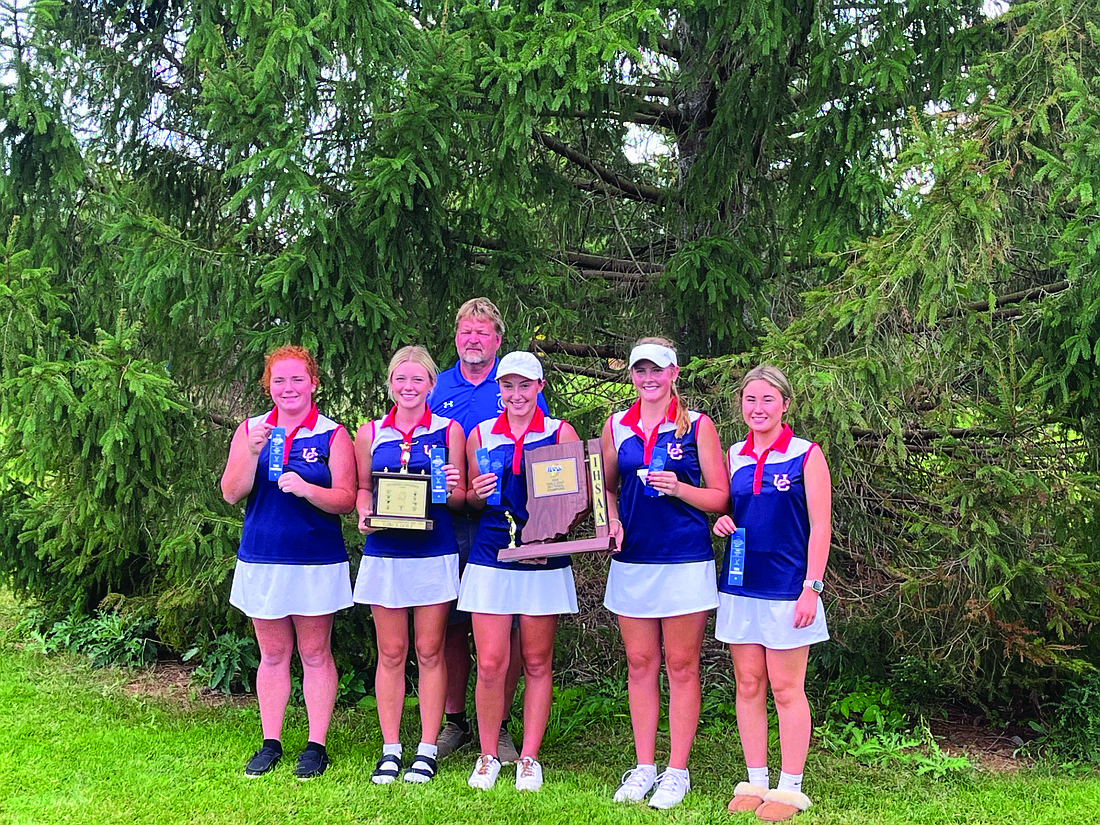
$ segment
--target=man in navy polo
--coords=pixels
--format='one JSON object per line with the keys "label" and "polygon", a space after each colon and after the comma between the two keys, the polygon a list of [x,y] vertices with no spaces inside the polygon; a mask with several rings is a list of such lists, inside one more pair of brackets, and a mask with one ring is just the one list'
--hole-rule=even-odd
{"label": "man in navy polo", "polygon": [[[498,417],[503,410],[496,378],[497,357],[505,327],[497,307],[486,298],[480,297],[465,302],[456,313],[455,344],[459,360],[450,368],[440,372],[428,402],[434,413],[459,421],[467,437],[480,422]],[[439,759],[472,742],[473,733],[465,712],[468,682],[471,668],[470,638],[472,629],[469,614],[459,612],[452,606],[445,647],[448,682],[445,710],[446,722],[437,741]],[[459,547],[460,569],[465,566],[478,523],[478,513],[467,507],[467,513],[454,519],[455,536]],[[512,649],[507,682],[507,705],[510,709],[521,671],[517,629],[513,628]],[[515,762],[518,756],[504,719],[497,754],[501,762]],[[550,412],[540,392],[537,403],[544,413]]]}

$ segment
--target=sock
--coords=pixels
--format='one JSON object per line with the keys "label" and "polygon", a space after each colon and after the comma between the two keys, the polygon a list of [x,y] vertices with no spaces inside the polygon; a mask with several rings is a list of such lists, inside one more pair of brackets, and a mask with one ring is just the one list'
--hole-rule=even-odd
{"label": "sock", "polygon": [[689,776],[689,772],[688,769],[679,769],[668,766],[665,772],[666,774],[679,775],[685,777],[685,778]]}
{"label": "sock", "polygon": [[778,786],[778,790],[801,792],[801,787],[803,779],[803,774],[794,775],[785,772],[781,772]]}
{"label": "sock", "polygon": [[402,746],[400,743],[390,744],[383,744],[382,755],[393,755],[399,757],[402,755]]}
{"label": "sock", "polygon": [[748,783],[758,787],[769,788],[769,771],[767,765],[756,768],[752,767],[748,767]]}
{"label": "sock", "polygon": [[282,750],[281,740],[277,739],[264,739],[261,747],[267,747],[272,749],[281,754]]}
{"label": "sock", "polygon": [[446,721],[454,724],[459,727],[462,731],[467,733],[470,732],[470,725],[465,710],[463,710],[458,712],[445,714]]}
{"label": "sock", "polygon": [[326,755],[326,749],[324,745],[312,741],[308,741],[304,751],[317,751],[322,757]]}
{"label": "sock", "polygon": [[434,759],[437,755],[438,751],[437,745],[420,742],[417,749],[417,756],[426,756]]}

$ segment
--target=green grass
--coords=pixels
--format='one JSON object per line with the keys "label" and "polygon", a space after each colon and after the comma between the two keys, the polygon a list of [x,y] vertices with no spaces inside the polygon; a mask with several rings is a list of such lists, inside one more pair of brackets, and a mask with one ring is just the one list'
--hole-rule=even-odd
{"label": "green grass", "polygon": [[[541,793],[520,795],[511,787],[514,771],[506,766],[497,789],[483,794],[464,784],[474,758],[471,752],[443,762],[439,777],[427,786],[373,786],[368,779],[381,744],[373,711],[353,709],[338,712],[328,743],[333,765],[322,779],[300,784],[291,775],[294,754],[304,743],[305,719],[301,708],[289,713],[285,743],[289,757],[272,775],[250,780],[241,773],[245,761],[258,744],[259,724],[256,707],[169,701],[125,692],[130,674],[112,669],[93,671],[81,657],[47,657],[16,645],[8,639],[0,644],[0,820],[8,825],[39,823],[259,824],[301,822],[340,823],[584,823],[756,823],[751,815],[730,816],[724,808],[743,766],[734,732],[703,731],[691,763],[694,788],[682,806],[667,812],[614,804],[610,798],[622,771],[631,766],[632,752],[628,727],[585,728],[576,740],[543,749],[546,783]],[[869,767],[814,751],[807,769],[806,789],[817,805],[796,820],[800,823],[937,823],[1021,825],[1095,823],[1100,809],[1100,779],[1091,774],[1059,775],[1050,767],[1008,775],[969,771],[939,781],[897,766]],[[407,748],[416,742],[412,727],[404,737]]]}

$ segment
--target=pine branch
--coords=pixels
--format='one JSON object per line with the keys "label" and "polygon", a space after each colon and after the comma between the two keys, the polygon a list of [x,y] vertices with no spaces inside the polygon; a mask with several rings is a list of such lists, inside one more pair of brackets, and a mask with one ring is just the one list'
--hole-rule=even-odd
{"label": "pine branch", "polygon": [[[1004,308],[1011,304],[1028,303],[1071,289],[1072,283],[1068,279],[1055,282],[1041,285],[996,297],[994,301],[994,311],[991,316],[998,319],[1020,318],[1024,313],[1024,308]],[[960,317],[967,312],[978,312],[989,311],[989,300],[977,300],[962,305],[945,316],[952,319]],[[1047,270],[1036,275],[1050,274],[1053,270]]]}
{"label": "pine branch", "polygon": [[648,86],[624,84],[613,87],[622,93],[644,97],[661,97],[671,99],[672,95],[671,89],[667,87],[657,86]]}
{"label": "pine branch", "polygon": [[628,272],[620,272],[611,270],[589,269],[577,269],[579,275],[589,278],[601,278],[604,280],[620,283],[647,283],[655,280],[656,275],[652,273]]}
{"label": "pine branch", "polygon": [[538,130],[533,130],[534,139],[551,151],[565,158],[576,165],[589,171],[618,191],[623,197],[654,203],[659,203],[670,200],[678,200],[680,195],[676,192],[630,181],[596,163],[582,153],[559,141],[555,138]]}
{"label": "pine branch", "polygon": [[[562,260],[571,265],[606,272],[661,274],[664,270],[664,264],[609,257],[569,250],[562,250],[548,255],[555,260]],[[482,236],[465,240],[469,245],[492,251],[503,251],[508,248],[501,240]]]}
{"label": "pine branch", "polygon": [[589,120],[606,119],[622,122],[661,127],[676,131],[682,127],[684,118],[681,112],[673,107],[661,106],[652,102],[638,98],[631,99],[639,105],[637,111],[603,111],[596,113],[580,110],[564,112],[556,111],[543,111],[540,116],[548,118],[571,118],[579,120]]}

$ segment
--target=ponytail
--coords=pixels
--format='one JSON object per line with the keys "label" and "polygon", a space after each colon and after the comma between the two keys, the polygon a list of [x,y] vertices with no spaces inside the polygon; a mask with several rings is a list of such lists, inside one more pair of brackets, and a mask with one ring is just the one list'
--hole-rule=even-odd
{"label": "ponytail", "polygon": [[676,406],[675,420],[676,428],[675,434],[677,438],[682,438],[691,426],[690,413],[686,405],[680,396],[675,381],[673,381],[671,389],[671,394]]}
{"label": "ponytail", "polygon": [[[676,381],[673,381],[671,387],[671,395],[675,405],[675,412],[674,421],[676,425],[675,436],[681,439],[691,426],[690,412],[680,396]],[[646,344],[655,344],[666,347],[674,352],[676,351],[675,345],[668,339],[654,336],[641,338],[636,342],[636,346]]]}

